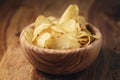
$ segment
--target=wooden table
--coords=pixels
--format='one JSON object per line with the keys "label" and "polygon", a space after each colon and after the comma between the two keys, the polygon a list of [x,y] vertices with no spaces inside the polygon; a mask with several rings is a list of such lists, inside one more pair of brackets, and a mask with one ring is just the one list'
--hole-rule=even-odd
{"label": "wooden table", "polygon": [[[112,0],[108,1],[102,0],[94,0],[96,1],[90,0],[41,0],[0,0],[0,61],[1,59],[0,66],[0,80],[120,80],[120,30],[120,10],[119,12],[120,6],[120,1],[118,0]],[[88,21],[98,27],[102,33],[103,37],[103,45],[99,55],[95,62],[88,68],[80,72],[74,74],[61,76],[47,74],[39,71],[35,70],[32,66],[27,60],[24,55],[19,42],[19,36],[22,29],[26,26],[34,21],[38,15],[53,16],[60,17],[62,13],[70,3],[75,3],[79,5],[80,9],[80,15],[81,15],[85,16]]]}

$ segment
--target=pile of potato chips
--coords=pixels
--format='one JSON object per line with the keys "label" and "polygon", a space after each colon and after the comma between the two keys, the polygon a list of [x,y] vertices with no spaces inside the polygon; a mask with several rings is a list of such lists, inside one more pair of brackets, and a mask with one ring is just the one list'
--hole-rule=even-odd
{"label": "pile of potato chips", "polygon": [[35,22],[34,28],[27,28],[25,32],[25,36],[27,40],[35,45],[36,45],[42,48],[55,49],[71,49],[83,47],[89,45],[93,39],[95,39],[94,35],[91,34],[86,28],[86,23],[84,17],[80,16],[79,15],[79,9],[77,5],[74,4],[69,6],[68,7],[66,10],[63,14],[61,18],[59,19],[56,18],[51,16],[49,17],[41,16],[43,15],[38,16]]}

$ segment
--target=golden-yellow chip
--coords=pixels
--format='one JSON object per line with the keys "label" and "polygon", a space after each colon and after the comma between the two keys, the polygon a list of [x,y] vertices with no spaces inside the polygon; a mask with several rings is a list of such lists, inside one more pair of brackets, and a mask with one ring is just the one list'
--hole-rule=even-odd
{"label": "golden-yellow chip", "polygon": [[76,19],[79,13],[79,9],[77,5],[74,4],[69,6],[68,7],[65,11],[60,19],[59,25],[60,24],[68,20],[72,19]]}
{"label": "golden-yellow chip", "polygon": [[74,19],[70,19],[70,20],[64,22],[59,26],[63,29],[62,30],[68,33],[71,33],[76,34],[77,33],[77,29],[75,20]]}
{"label": "golden-yellow chip", "polygon": [[45,48],[43,47],[46,47],[46,40],[48,40],[50,38],[51,34],[49,33],[44,33],[38,37],[37,42],[37,46]]}
{"label": "golden-yellow chip", "polygon": [[34,41],[37,36],[39,36],[40,32],[41,32],[46,29],[50,27],[50,24],[46,23],[42,23],[34,29],[33,37],[32,41]]}
{"label": "golden-yellow chip", "polygon": [[26,39],[30,42],[32,42],[33,34],[34,30],[31,28],[26,28],[25,31],[24,36],[25,34]]}
{"label": "golden-yellow chip", "polygon": [[52,22],[48,19],[45,17],[41,15],[39,16],[38,16],[35,22],[35,27],[37,27],[41,24],[45,23],[46,24],[52,24]]}

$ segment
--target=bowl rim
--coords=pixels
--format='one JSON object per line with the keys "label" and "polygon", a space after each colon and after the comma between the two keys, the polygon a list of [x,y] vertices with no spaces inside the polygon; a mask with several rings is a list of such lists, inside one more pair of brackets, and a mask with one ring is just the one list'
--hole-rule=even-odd
{"label": "bowl rim", "polygon": [[30,24],[23,29],[20,35],[20,42],[25,44],[26,46],[27,47],[33,49],[35,51],[41,52],[39,51],[41,51],[47,54],[48,54],[48,52],[51,54],[59,54],[57,53],[62,54],[66,54],[75,52],[86,49],[87,48],[91,49],[92,47],[102,41],[102,36],[100,30],[96,27],[89,23],[86,23],[86,25],[89,24],[92,28],[95,33],[95,34],[99,36],[99,39],[97,39],[91,43],[87,46],[85,46],[80,48],[68,49],[53,49],[41,48],[31,43],[25,39],[24,34],[25,29],[29,27],[33,27],[35,23],[32,23]]}

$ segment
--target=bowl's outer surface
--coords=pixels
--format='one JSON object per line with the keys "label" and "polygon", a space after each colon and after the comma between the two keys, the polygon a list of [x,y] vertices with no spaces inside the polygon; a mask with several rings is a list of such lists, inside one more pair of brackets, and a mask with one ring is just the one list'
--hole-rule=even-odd
{"label": "bowl's outer surface", "polygon": [[[77,72],[82,70],[88,67],[96,58],[100,50],[102,42],[102,37],[100,31],[95,27],[93,27],[93,31],[94,30],[96,34],[100,36],[100,38],[96,40],[88,46],[86,47],[70,50],[58,50],[46,49],[40,48],[34,45],[33,45],[26,40],[24,36],[24,28],[20,36],[20,42],[23,50],[25,54],[25,55],[29,61],[33,66],[41,71],[52,74],[69,74]],[[34,23],[27,26],[28,27],[33,27],[34,25]]]}

